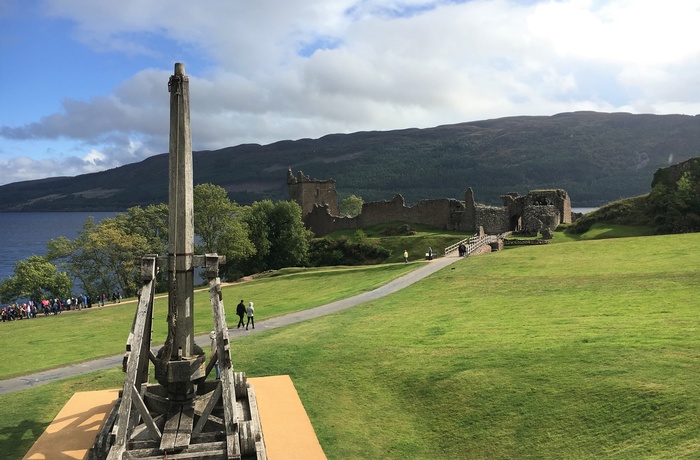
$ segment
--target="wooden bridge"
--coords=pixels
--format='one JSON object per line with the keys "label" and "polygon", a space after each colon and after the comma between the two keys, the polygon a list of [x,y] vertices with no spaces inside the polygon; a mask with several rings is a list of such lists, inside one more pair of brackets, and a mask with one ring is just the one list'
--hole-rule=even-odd
{"label": "wooden bridge", "polygon": [[479,233],[461,240],[449,246],[444,249],[444,254],[446,257],[458,249],[463,243],[466,248],[466,256],[471,255],[484,245],[498,243],[498,241],[504,239],[507,234],[491,235],[487,235],[480,231]]}

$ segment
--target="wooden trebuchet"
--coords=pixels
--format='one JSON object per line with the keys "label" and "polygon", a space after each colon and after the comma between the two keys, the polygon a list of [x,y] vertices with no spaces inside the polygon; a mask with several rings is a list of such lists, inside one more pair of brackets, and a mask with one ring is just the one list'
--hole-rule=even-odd
{"label": "wooden trebuchet", "polygon": [[[123,389],[104,426],[98,435],[88,457],[95,460],[155,459],[218,459],[267,460],[255,394],[244,373],[234,371],[221,287],[218,271],[225,258],[216,254],[193,255],[192,163],[191,140],[189,132],[189,83],[182,64],[177,64],[168,86],[171,96],[170,189],[169,245],[167,256],[150,255],[142,259],[142,288],[131,331],[128,338],[123,366],[126,375]],[[194,297],[193,276],[195,267],[206,267],[214,325],[216,350],[207,366],[204,351],[194,343],[193,301]],[[151,349],[151,328],[156,274],[158,269],[167,270],[169,278],[168,323],[168,338],[156,355]],[[220,378],[207,379],[216,364],[220,367]],[[153,364],[157,383],[149,383],[150,364]]]}

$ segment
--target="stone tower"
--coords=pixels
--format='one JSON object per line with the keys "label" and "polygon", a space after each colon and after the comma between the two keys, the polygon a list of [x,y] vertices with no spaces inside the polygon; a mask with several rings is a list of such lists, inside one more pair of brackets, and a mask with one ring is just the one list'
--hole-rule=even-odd
{"label": "stone tower", "polygon": [[331,179],[329,180],[313,180],[304,175],[302,171],[298,171],[297,176],[292,175],[291,168],[288,168],[287,181],[289,197],[290,201],[295,201],[302,207],[302,216],[308,215],[313,209],[315,205],[326,206],[330,214],[334,216],[339,216],[339,209],[338,196],[335,187],[335,181]]}

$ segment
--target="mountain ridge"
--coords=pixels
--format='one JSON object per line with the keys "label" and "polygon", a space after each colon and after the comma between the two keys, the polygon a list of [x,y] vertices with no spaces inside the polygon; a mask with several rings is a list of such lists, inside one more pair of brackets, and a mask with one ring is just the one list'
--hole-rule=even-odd
{"label": "mountain ridge", "polygon": [[[649,192],[654,173],[659,168],[700,155],[700,116],[590,112],[564,112],[550,116],[515,116],[420,128],[328,134],[317,139],[282,140],[269,144],[243,144],[216,150],[193,152],[194,183],[213,183],[226,189],[231,198],[243,205],[263,199],[287,199],[286,169],[301,170],[313,178],[335,180],[340,198],[354,193],[367,201],[390,199],[399,192],[410,203],[429,198],[461,198],[468,187],[472,187],[478,202],[497,205],[500,196],[510,192],[527,193],[530,189],[561,188],[567,190],[575,207],[598,206],[608,202]],[[55,177],[0,185],[0,211],[120,211],[132,206],[167,202],[167,153],[161,153],[138,162],[99,172],[70,177]]]}

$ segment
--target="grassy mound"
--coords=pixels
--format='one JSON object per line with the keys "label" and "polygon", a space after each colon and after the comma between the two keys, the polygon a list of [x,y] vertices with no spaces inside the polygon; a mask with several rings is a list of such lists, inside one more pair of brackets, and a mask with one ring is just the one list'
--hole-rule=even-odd
{"label": "grassy mound", "polygon": [[582,234],[587,232],[595,224],[605,224],[620,225],[634,227],[651,228],[654,224],[653,219],[650,215],[648,207],[648,195],[624,199],[610,203],[584,215],[575,222],[568,228],[568,232],[575,234]]}

